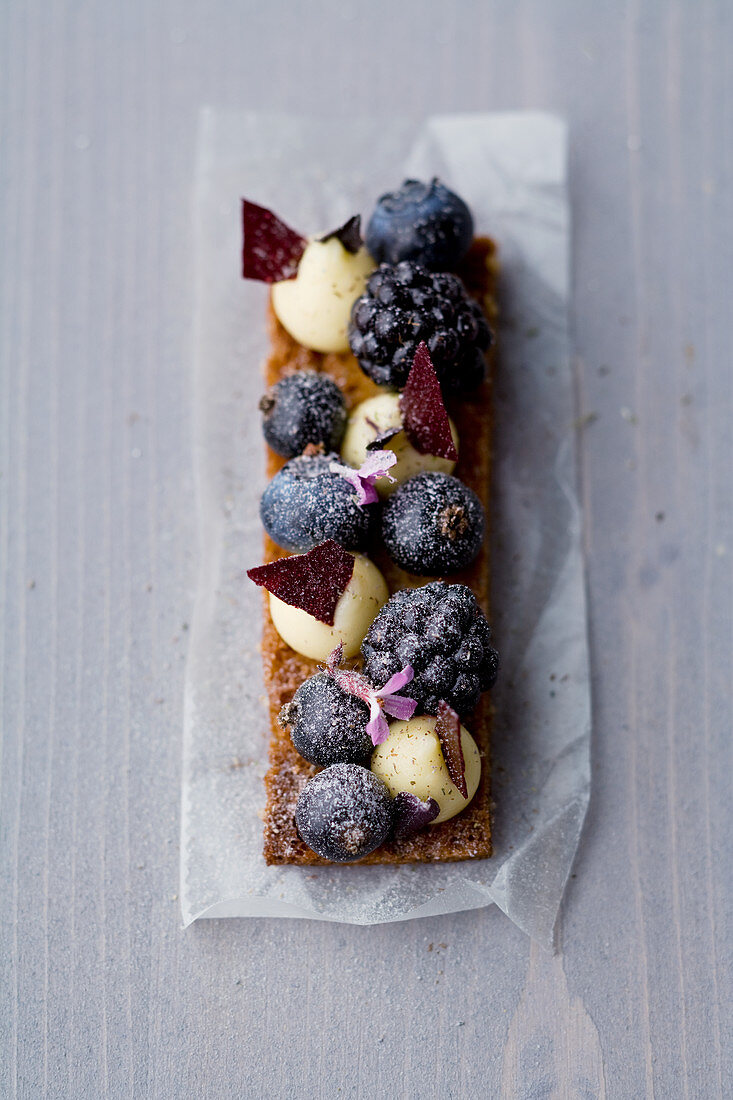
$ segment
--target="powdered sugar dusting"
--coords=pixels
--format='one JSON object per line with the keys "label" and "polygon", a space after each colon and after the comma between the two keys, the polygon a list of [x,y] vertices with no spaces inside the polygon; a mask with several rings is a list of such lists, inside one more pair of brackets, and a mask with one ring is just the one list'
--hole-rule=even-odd
{"label": "powdered sugar dusting", "polygon": [[435,472],[423,472],[407,480],[385,504],[382,521],[382,534],[388,553],[398,565],[409,572],[422,576],[451,574],[465,568],[479,554],[485,531],[485,513],[478,496],[467,486],[451,475]]}
{"label": "powdered sugar dusting", "polygon": [[319,855],[337,862],[348,862],[366,855],[385,841],[393,826],[393,803],[386,785],[369,770],[354,764],[335,764],[319,773],[307,782],[299,797],[296,812],[297,828],[303,840]]}
{"label": "powdered sugar dusting", "polygon": [[327,455],[306,453],[290,460],[275,476],[264,491],[260,506],[260,517],[268,533],[276,544],[289,551],[306,552],[330,538],[349,550],[361,550],[366,547],[374,517],[371,509],[363,509],[342,476],[337,476],[336,453]]}

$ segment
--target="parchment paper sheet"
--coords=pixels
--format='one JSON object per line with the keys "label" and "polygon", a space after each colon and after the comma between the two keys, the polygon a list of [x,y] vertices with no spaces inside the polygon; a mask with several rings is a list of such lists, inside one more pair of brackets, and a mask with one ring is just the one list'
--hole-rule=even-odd
{"label": "parchment paper sheet", "polygon": [[[559,119],[538,113],[438,116],[418,125],[402,120],[324,120],[204,111],[202,115],[195,196],[196,245],[195,446],[200,565],[187,668],[183,772],[181,887],[183,921],[224,916],[307,917],[360,924],[394,921],[497,904],[529,935],[549,947],[560,899],[574,858],[589,796],[590,695],[580,516],[575,488],[574,405],[567,330],[569,218],[566,194],[566,133]],[[496,856],[487,861],[403,867],[267,868],[261,854],[261,824],[268,739],[259,654],[261,594],[245,577],[245,569],[262,560],[258,503],[265,479],[257,402],[263,389],[259,369],[266,352],[265,287],[240,280],[239,200],[243,196],[270,207],[303,233],[328,231],[357,211],[367,216],[378,196],[408,176],[429,178],[436,174],[465,198],[474,212],[477,229],[498,239],[502,266],[492,528],[493,626],[503,668],[493,695],[497,711],[493,751]]]}

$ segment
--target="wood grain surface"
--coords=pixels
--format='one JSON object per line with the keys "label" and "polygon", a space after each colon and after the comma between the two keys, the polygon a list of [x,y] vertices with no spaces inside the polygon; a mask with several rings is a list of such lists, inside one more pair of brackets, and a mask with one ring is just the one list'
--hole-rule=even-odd
{"label": "wood grain surface", "polygon": [[[430,2],[150,0],[6,0],[0,7],[0,557],[2,723],[0,867],[0,1097],[619,1097],[731,1097],[731,686],[733,679],[733,369],[730,334],[733,293],[733,6],[725,0]],[[558,110],[570,121],[578,402],[594,679],[594,781],[590,815],[561,915],[555,957],[534,946],[495,908],[368,929],[283,920],[212,921],[181,931],[178,898],[178,828],[183,669],[195,570],[189,389],[192,291],[190,206],[197,109],[204,102],[237,108],[408,114],[531,107]]]}

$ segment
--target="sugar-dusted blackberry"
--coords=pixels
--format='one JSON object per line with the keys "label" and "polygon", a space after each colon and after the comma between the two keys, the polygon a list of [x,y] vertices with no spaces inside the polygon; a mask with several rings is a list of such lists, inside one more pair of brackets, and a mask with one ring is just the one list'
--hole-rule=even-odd
{"label": "sugar-dusted blackberry", "polygon": [[265,440],[276,453],[291,458],[303,452],[308,444],[322,444],[326,450],[338,450],[346,427],[347,417],[345,402],[340,389],[327,375],[313,371],[299,371],[280,380],[262,397],[259,407],[263,414],[262,426]]}
{"label": "sugar-dusted blackberry", "polygon": [[489,689],[495,681],[499,665],[499,656],[490,644],[491,630],[473,592],[464,585],[436,581],[415,589],[404,589],[397,592],[380,611],[366,635],[362,647],[365,674],[374,683],[383,683],[385,678],[404,667],[403,657],[408,654],[416,676],[402,692],[419,701],[416,713],[436,714],[441,698],[463,716],[475,707],[482,691]]}
{"label": "sugar-dusted blackberry", "polygon": [[331,538],[348,550],[362,550],[368,541],[375,514],[373,507],[357,505],[354,487],[341,475],[330,470],[331,463],[341,462],[338,454],[322,455],[299,455],[286,463],[267,486],[260,503],[260,518],[268,534],[279,547],[292,552],[305,552]]}
{"label": "sugar-dusted blackberry", "polygon": [[366,729],[370,714],[368,705],[354,695],[345,692],[328,672],[318,672],[303,682],[297,690],[292,700],[280,712],[280,724],[289,727],[291,738],[296,749],[309,762],[324,767],[337,763],[363,763],[369,758],[373,749],[372,741]]}
{"label": "sugar-dusted blackberry", "polygon": [[456,275],[445,273],[434,274],[414,262],[404,260],[395,265],[381,264],[368,280],[366,292],[355,303],[352,309],[349,339],[351,349],[363,371],[378,384],[400,389],[404,387],[419,343],[423,341],[427,344],[434,367],[444,391],[462,395],[476,388],[485,377],[486,365],[484,354],[492,341],[492,333],[478,303],[469,298],[461,281]]}
{"label": "sugar-dusted blackberry", "polygon": [[485,532],[485,513],[478,496],[465,484],[451,475],[438,472],[424,472],[407,480],[387,501],[382,518],[382,536],[389,555],[400,567],[411,573],[422,576],[452,574],[469,565],[479,553]]}
{"label": "sugar-dusted blackberry", "polygon": [[333,764],[307,781],[299,796],[295,816],[297,829],[303,841],[316,853],[326,859],[339,863],[350,862],[367,855],[384,842],[390,833],[394,822],[394,803],[384,782],[366,768],[352,763]]}
{"label": "sugar-dusted blackberry", "polygon": [[429,183],[409,179],[404,181],[399,189],[381,196],[369,221],[366,233],[367,250],[377,262],[395,263],[406,259],[416,261],[432,271],[454,270],[470,246],[473,236],[473,218],[465,202],[436,178]]}

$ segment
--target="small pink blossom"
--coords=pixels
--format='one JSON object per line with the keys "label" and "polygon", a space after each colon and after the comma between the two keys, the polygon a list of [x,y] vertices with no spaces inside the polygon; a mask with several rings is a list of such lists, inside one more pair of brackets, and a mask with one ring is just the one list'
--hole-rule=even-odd
{"label": "small pink blossom", "polygon": [[386,477],[391,481],[395,480],[388,472],[389,468],[394,465],[397,460],[396,454],[390,450],[379,450],[370,452],[358,470],[332,461],[329,468],[331,472],[338,473],[353,485],[357,494],[357,502],[359,506],[376,502],[379,498],[374,485],[378,478]]}
{"label": "small pink blossom", "polygon": [[392,676],[382,688],[376,689],[371,685],[364,675],[356,671],[338,669],[341,655],[337,649],[331,655],[328,662],[328,669],[343,690],[361,699],[370,706],[370,718],[366,728],[375,747],[385,741],[389,733],[389,728],[385,717],[385,713],[397,719],[404,720],[411,718],[417,706],[417,701],[408,697],[395,694],[403,687],[414,679],[414,670],[409,664],[401,671]]}

